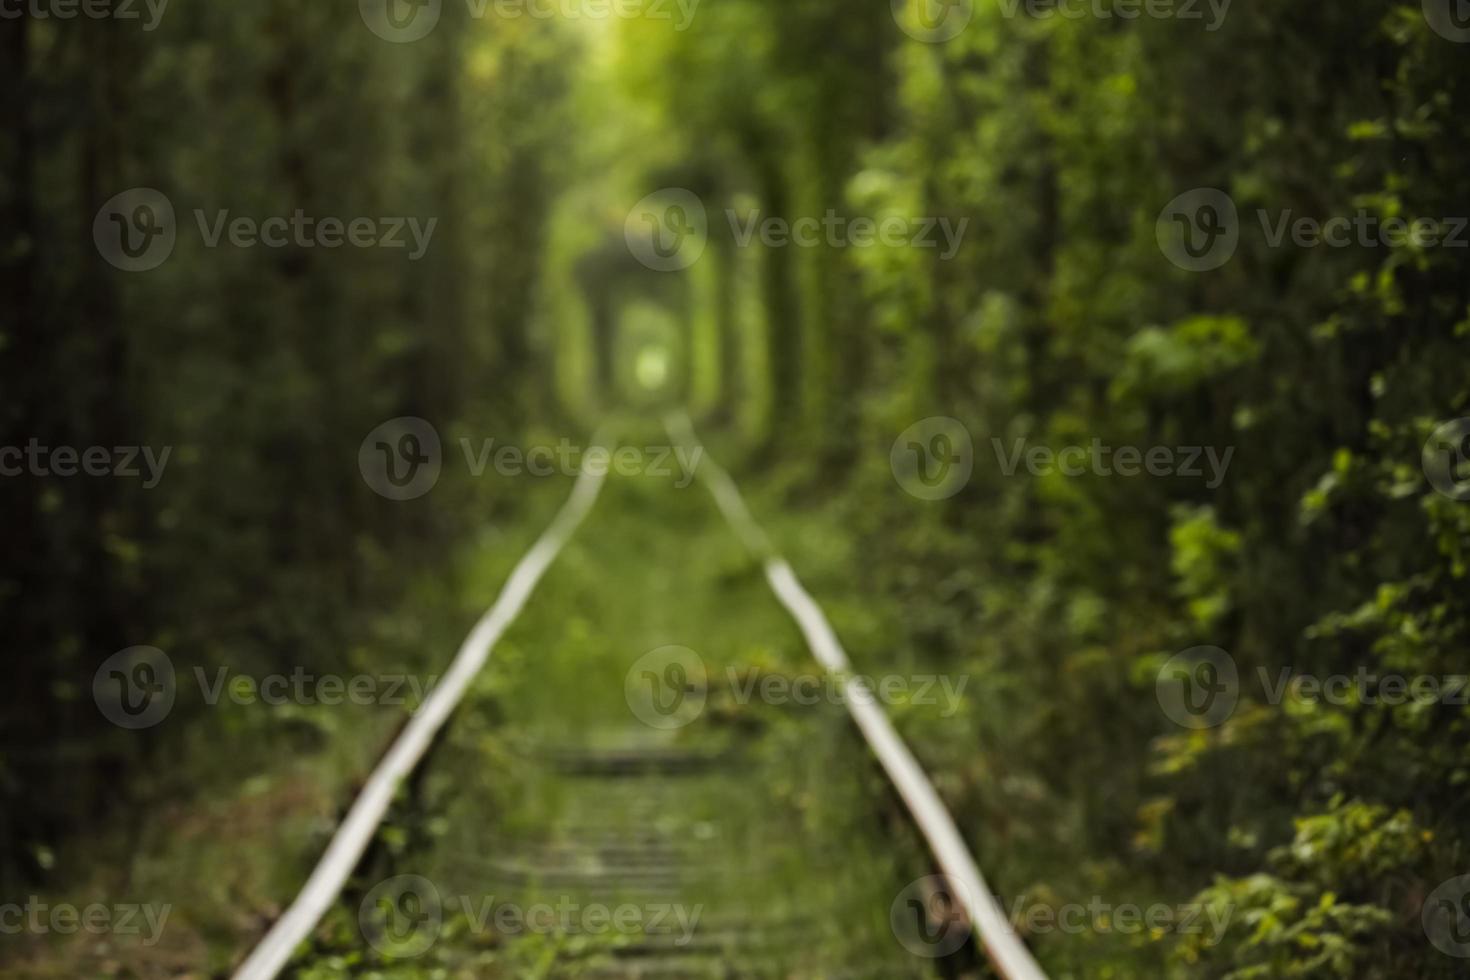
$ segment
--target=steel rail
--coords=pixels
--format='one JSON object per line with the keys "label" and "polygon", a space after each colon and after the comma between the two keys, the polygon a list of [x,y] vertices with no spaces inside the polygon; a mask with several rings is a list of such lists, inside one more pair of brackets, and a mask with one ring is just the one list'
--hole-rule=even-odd
{"label": "steel rail", "polygon": [[[946,878],[952,893],[964,908],[990,962],[1005,980],[1046,980],[1046,975],[1015,931],[992,892],[948,810],[923,769],[864,683],[852,676],[850,660],[823,612],[755,521],[729,474],[703,452],[697,475],[706,483],[723,515],[747,548],[762,562],[768,584],[797,623],[815,659],[842,684],[849,713],[908,808]],[[672,438],[692,449],[700,446],[687,414],[677,412],[665,421]]]}
{"label": "steel rail", "polygon": [[233,980],[273,980],[286,965],[297,947],[310,935],[340,893],[382,821],[399,785],[413,771],[488,659],[494,645],[514,621],[540,579],[593,506],[607,471],[593,472],[584,466],[570,495],[546,530],[516,565],[495,602],[463,641],[446,674],[416,711],[368,779],[298,896],[234,973]]}

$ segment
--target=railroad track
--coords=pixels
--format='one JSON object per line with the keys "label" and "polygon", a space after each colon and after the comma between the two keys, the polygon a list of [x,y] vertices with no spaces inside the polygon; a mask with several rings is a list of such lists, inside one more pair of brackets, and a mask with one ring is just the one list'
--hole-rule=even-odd
{"label": "railroad track", "polygon": [[[935,962],[888,943],[867,942],[885,926],[893,893],[869,889],[871,874],[823,838],[832,827],[812,826],[797,788],[780,801],[768,788],[791,783],[790,747],[755,726],[677,725],[665,730],[640,724],[624,710],[625,723],[562,737],[553,723],[514,747],[515,770],[482,799],[448,778],[436,792],[451,802],[440,808],[491,813],[504,807],[509,781],[524,816],[476,826],[466,818],[434,854],[432,879],[415,873],[386,877],[360,898],[364,935],[392,921],[432,922],[434,938],[448,935],[461,958],[441,961],[475,976],[485,956],[513,953],[526,961],[525,975],[609,978],[933,976]],[[445,677],[411,719],[362,788],[297,897],[233,974],[236,980],[270,980],[291,968],[343,891],[362,890],[355,876],[407,780],[423,761],[550,566],[591,511],[603,488],[603,475],[584,470],[555,520],[512,572],[500,596],[463,643]],[[904,805],[955,906],[943,913],[971,929],[996,974],[1008,980],[1041,980],[1044,975],[1003,915],[943,803],[884,713],[852,677],[846,654],[824,615],[750,515],[731,478],[704,453],[698,475],[743,546],[759,561],[767,584],[799,628],[812,656],[843,690],[847,713]],[[851,728],[838,712],[817,713],[810,738],[851,741]],[[411,961],[422,929],[372,936]],[[861,779],[861,759],[834,774],[817,762],[806,779]],[[698,445],[687,417],[671,417],[669,433],[687,449]],[[629,921],[613,929],[606,920],[623,912]]]}

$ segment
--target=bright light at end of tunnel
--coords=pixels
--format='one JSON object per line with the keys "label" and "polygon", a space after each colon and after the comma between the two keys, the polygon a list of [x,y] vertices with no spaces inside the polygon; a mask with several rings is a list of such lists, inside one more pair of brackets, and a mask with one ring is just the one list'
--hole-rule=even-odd
{"label": "bright light at end of tunnel", "polygon": [[641,387],[651,391],[660,389],[667,379],[669,367],[669,353],[664,347],[646,347],[640,351],[636,363],[636,377]]}

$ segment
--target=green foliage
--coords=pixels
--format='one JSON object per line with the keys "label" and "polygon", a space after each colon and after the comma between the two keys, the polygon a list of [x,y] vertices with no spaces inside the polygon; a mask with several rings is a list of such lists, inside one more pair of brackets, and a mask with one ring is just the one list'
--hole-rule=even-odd
{"label": "green foliage", "polygon": [[1196,897],[1208,910],[1230,915],[1233,924],[1223,943],[1211,945],[1190,934],[1173,953],[1175,961],[1187,966],[1191,976],[1219,977],[1223,980],[1266,980],[1270,978],[1344,978],[1369,976],[1372,954],[1368,941],[1390,924],[1389,914],[1372,906],[1342,904],[1332,893],[1294,886],[1264,873],[1242,879],[1223,880]]}
{"label": "green foliage", "polygon": [[1173,572],[1178,581],[1178,594],[1186,603],[1191,620],[1201,635],[1208,635],[1230,609],[1231,599],[1229,590],[1241,544],[1240,532],[1222,528],[1213,510],[1208,507],[1189,508],[1177,508],[1170,534]]}
{"label": "green foliage", "polygon": [[[975,675],[964,709],[946,720],[897,710],[1003,895],[1121,893],[1196,900],[1231,917],[1223,940],[1168,933],[1131,950],[1055,936],[1035,939],[1049,968],[1089,976],[1440,978],[1459,965],[1425,944],[1417,907],[1438,882],[1470,870],[1470,708],[1452,698],[1383,698],[1385,679],[1463,675],[1470,632],[1470,507],[1429,485],[1421,453],[1438,425],[1470,414],[1470,300],[1463,248],[1273,245],[1264,231],[1281,217],[1424,218],[1446,230],[1470,203],[1470,80],[1463,48],[1434,32],[1419,2],[1261,0],[1207,32],[1197,20],[1042,17],[976,2],[969,27],[942,45],[911,40],[881,3],[730,0],[701,4],[687,32],[638,18],[589,29],[520,19],[470,23],[456,3],[427,41],[397,46],[339,24],[340,10],[274,1],[181,12],[145,41],[94,25],[5,19],[0,67],[16,122],[2,139],[0,444],[150,442],[176,446],[175,476],[154,493],[94,484],[0,480],[11,543],[0,592],[12,664],[0,782],[6,884],[50,872],[67,831],[102,809],[115,774],[189,739],[317,745],[342,736],[334,721],[283,713],[260,731],[241,713],[185,714],[176,734],[122,741],[89,710],[87,689],[100,658],[132,642],[167,646],[185,666],[306,664],[342,670],[424,655],[437,639],[408,580],[436,568],[462,525],[518,512],[510,494],[447,476],[431,507],[375,499],[349,465],[362,434],[397,414],[429,416],[445,436],[590,426],[628,401],[650,410],[688,396],[722,452],[765,488],[801,570],[852,605],[837,614],[863,666]],[[190,251],[150,276],[115,276],[78,233],[117,188],[154,183],[187,208],[440,215],[444,248],[413,269],[378,255]],[[817,218],[830,208],[846,215],[945,217],[970,229],[953,258],[911,246],[768,248],[732,242],[724,213]],[[659,187],[688,187],[709,212],[709,249],[690,275],[652,275],[628,257],[622,225],[633,203]],[[1218,479],[1002,471],[996,447],[1202,447],[1229,461]],[[902,430],[935,414],[959,419],[973,438],[975,471],[962,493],[920,502],[896,485],[887,453]],[[1160,711],[1156,675],[1174,652],[1203,644],[1228,650],[1240,671],[1239,704],[1216,729],[1182,730]],[[1168,262],[1156,238],[1161,208],[1193,187],[1224,190],[1238,209],[1240,243],[1228,263],[1198,274]],[[1339,701],[1304,697],[1299,679],[1367,675]],[[790,672],[794,657],[746,651],[751,672]],[[717,692],[714,713],[737,726],[750,720]],[[410,609],[364,626],[362,608]],[[732,582],[755,572],[720,555]]]}
{"label": "green foliage", "polygon": [[[77,873],[64,838],[114,806],[146,811],[156,800],[239,779],[280,758],[282,745],[314,745],[341,736],[351,722],[328,715],[204,708],[187,683],[167,724],[135,734],[111,726],[92,702],[93,673],[112,652],[142,643],[165,649],[182,679],[227,668],[236,675],[421,669],[445,642],[432,611],[457,601],[443,588],[401,613],[426,566],[448,579],[463,512],[506,511],[508,495],[473,491],[451,467],[431,502],[400,504],[376,496],[356,471],[357,448],[372,429],[394,416],[422,415],[449,441],[457,431],[492,434],[529,398],[515,386],[530,373],[529,315],[538,269],[533,258],[566,134],[558,125],[568,43],[564,31],[492,31],[454,16],[420,45],[389,45],[365,29],[353,8],[272,3],[165,13],[154,32],[123,19],[7,17],[0,26],[4,82],[14,112],[0,141],[0,391],[0,445],[169,447],[169,466],[155,488],[120,479],[0,479],[6,525],[17,529],[0,572],[0,609],[12,671],[3,700],[6,735],[0,761],[0,861],[0,887]],[[195,218],[289,216],[298,211],[313,218],[410,217],[438,222],[420,261],[392,248],[206,247]],[[152,272],[122,273],[103,262],[92,239],[92,219],[111,196],[135,186],[155,187],[174,204],[178,241],[167,261]],[[192,745],[235,759],[240,770],[182,771]],[[485,363],[504,371],[505,384],[483,384]],[[46,851],[63,857],[44,869],[32,856]]]}
{"label": "green foliage", "polygon": [[1173,960],[1189,965],[1192,974],[1238,980],[1274,977],[1356,977],[1400,975],[1386,972],[1384,937],[1391,935],[1400,910],[1387,904],[1400,900],[1391,884],[1413,875],[1422,862],[1427,834],[1416,827],[1408,811],[1389,812],[1385,807],[1335,799],[1326,812],[1296,820],[1296,838],[1271,853],[1270,860],[1279,874],[1258,873],[1236,878],[1220,878],[1192,900],[1231,923],[1224,942],[1214,942],[1214,937],[1190,934],[1172,951]]}

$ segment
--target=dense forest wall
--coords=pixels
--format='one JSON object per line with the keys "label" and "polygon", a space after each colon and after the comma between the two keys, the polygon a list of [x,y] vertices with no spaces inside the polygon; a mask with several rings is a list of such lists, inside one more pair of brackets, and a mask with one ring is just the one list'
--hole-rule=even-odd
{"label": "dense forest wall", "polygon": [[[0,445],[101,450],[136,477],[90,477],[72,460],[0,482],[7,537],[0,592],[9,682],[4,686],[0,773],[0,882],[14,889],[54,862],[54,847],[75,829],[127,805],[121,797],[169,780],[170,745],[218,737],[219,716],[182,703],[167,727],[123,732],[96,709],[91,678],[112,653],[143,644],[168,651],[181,677],[194,667],[252,673],[349,670],[371,612],[401,596],[419,568],[445,567],[445,549],[465,514],[515,506],[488,485],[446,481],[430,499],[402,503],[374,493],[356,467],[357,448],[376,426],[401,415],[427,418],[443,432],[497,433],[534,385],[528,318],[539,271],[534,252],[563,140],[553,111],[563,67],[557,34],[501,33],[468,45],[462,10],[419,44],[390,44],[365,29],[355,10],[272,2],[243,5],[177,5],[151,26],[117,17],[0,18],[7,123],[1,142]],[[281,719],[229,737],[245,745]],[[504,73],[521,86],[470,85]],[[132,255],[109,216],[124,220]],[[507,380],[486,386],[486,364]]]}
{"label": "dense forest wall", "polygon": [[[1464,872],[1467,712],[1453,691],[1467,664],[1465,469],[1470,286],[1467,221],[1470,84],[1464,35],[1431,4],[1258,4],[1200,18],[1063,16],[1023,4],[948,5],[959,29],[893,31],[884,13],[753,1],[726,5],[635,66],[635,91],[662,107],[665,130],[704,152],[712,240],[742,194],[776,217],[890,215],[968,223],[960,249],[834,245],[766,251],[782,268],[763,277],[772,387],[767,437],[807,467],[791,501],[844,486],[849,526],[860,528],[862,592],[887,595],[902,613],[904,652],[986,676],[967,740],[928,747],[959,785],[975,840],[1010,889],[1029,886],[1061,823],[1083,841],[1071,858],[1109,855],[1169,890],[1236,912],[1225,943],[1171,938],[1177,965],[1211,976],[1452,976],[1454,959],[1425,954],[1419,908],[1440,882]],[[943,446],[968,446],[974,474],[949,498],[925,503],[896,491],[887,446],[927,417],[954,419]],[[1235,672],[1229,715],[1183,729],[1160,709],[1158,677],[1176,653],[1215,647]],[[1014,461],[1075,446],[1093,460],[1075,475]],[[1348,697],[1325,698],[1288,680],[1352,677]],[[1092,445],[1138,452],[1130,478],[1091,452]],[[1398,678],[1441,682],[1440,695],[1394,696]],[[1151,479],[1141,461],[1155,447],[1169,450],[1168,472]]]}

